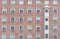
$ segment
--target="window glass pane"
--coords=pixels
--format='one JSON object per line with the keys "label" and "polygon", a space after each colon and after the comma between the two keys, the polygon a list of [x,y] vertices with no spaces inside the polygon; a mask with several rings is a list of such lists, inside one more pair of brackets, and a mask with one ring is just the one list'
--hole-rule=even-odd
{"label": "window glass pane", "polygon": [[36,16],[36,21],[39,22],[40,22],[40,16]]}
{"label": "window glass pane", "polygon": [[58,12],[57,8],[54,8],[53,11],[55,14]]}
{"label": "window glass pane", "polygon": [[6,22],[6,17],[4,15],[2,18],[2,22]]}
{"label": "window glass pane", "polygon": [[24,9],[22,8],[20,8],[19,11],[20,15],[22,13],[24,13]]}
{"label": "window glass pane", "polygon": [[48,34],[45,34],[46,38],[48,38]]}
{"label": "window glass pane", "polygon": [[40,39],[40,34],[38,32],[36,35],[36,39]]}
{"label": "window glass pane", "polygon": [[40,30],[40,25],[36,25],[36,30]]}
{"label": "window glass pane", "polygon": [[2,5],[6,5],[7,3],[7,1],[2,1]]}
{"label": "window glass pane", "polygon": [[10,4],[13,5],[15,5],[15,1],[13,0],[11,0]]}
{"label": "window glass pane", "polygon": [[23,2],[25,1],[21,0],[19,1],[19,5],[23,5],[25,3]]}
{"label": "window glass pane", "polygon": [[28,13],[32,13],[32,9],[30,8],[28,8]]}
{"label": "window glass pane", "polygon": [[32,5],[32,0],[28,0],[28,5]]}
{"label": "window glass pane", "polygon": [[56,26],[55,24],[53,27],[53,30],[57,30],[58,28],[57,24]]}
{"label": "window glass pane", "polygon": [[40,5],[41,4],[40,0],[36,0],[36,5]]}
{"label": "window glass pane", "polygon": [[49,1],[45,1],[45,4],[49,4]]}
{"label": "window glass pane", "polygon": [[58,4],[58,1],[57,0],[53,0],[53,4],[56,5]]}
{"label": "window glass pane", "polygon": [[10,19],[11,22],[14,22],[14,18],[13,15]]}
{"label": "window glass pane", "polygon": [[6,39],[6,34],[2,34],[2,39]]}
{"label": "window glass pane", "polygon": [[10,34],[10,39],[14,39],[15,38],[15,34]]}
{"label": "window glass pane", "polygon": [[14,25],[11,25],[10,28],[12,30],[14,30]]}
{"label": "window glass pane", "polygon": [[20,22],[23,22],[24,18],[24,17],[21,16],[19,19]]}
{"label": "window glass pane", "polygon": [[48,25],[45,25],[45,29],[47,30],[48,29]]}
{"label": "window glass pane", "polygon": [[7,13],[7,9],[5,8],[3,8],[2,11],[3,14],[6,14]]}
{"label": "window glass pane", "polygon": [[32,17],[30,16],[28,16],[28,22],[31,22],[32,21]]}
{"label": "window glass pane", "polygon": [[6,25],[2,25],[2,30],[6,30]]}
{"label": "window glass pane", "polygon": [[13,8],[10,9],[10,10],[13,15],[15,13],[15,9]]}
{"label": "window glass pane", "polygon": [[20,34],[19,37],[19,39],[23,39],[23,34]]}
{"label": "window glass pane", "polygon": [[32,34],[27,34],[27,38],[30,39],[32,39]]}
{"label": "window glass pane", "polygon": [[57,16],[54,16],[53,19],[54,22],[57,22],[58,18]]}
{"label": "window glass pane", "polygon": [[28,25],[27,28],[28,30],[32,30],[32,26],[30,25]]}
{"label": "window glass pane", "polygon": [[38,8],[36,8],[36,13],[40,13],[40,9]]}
{"label": "window glass pane", "polygon": [[23,25],[20,25],[19,28],[19,30],[23,30]]}
{"label": "window glass pane", "polygon": [[53,36],[54,39],[58,39],[58,34],[56,33],[54,33]]}

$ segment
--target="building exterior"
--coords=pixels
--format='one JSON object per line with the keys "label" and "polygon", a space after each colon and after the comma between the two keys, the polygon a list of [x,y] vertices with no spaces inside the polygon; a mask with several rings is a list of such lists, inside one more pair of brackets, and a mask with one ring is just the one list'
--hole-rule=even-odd
{"label": "building exterior", "polygon": [[0,0],[0,39],[60,39],[60,0]]}

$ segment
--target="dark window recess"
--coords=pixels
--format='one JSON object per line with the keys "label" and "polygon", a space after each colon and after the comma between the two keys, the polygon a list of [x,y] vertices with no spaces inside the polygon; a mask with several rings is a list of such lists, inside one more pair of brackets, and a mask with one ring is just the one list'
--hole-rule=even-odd
{"label": "dark window recess", "polygon": [[48,12],[48,10],[45,10],[45,12]]}
{"label": "dark window recess", "polygon": [[40,13],[40,10],[37,10],[37,13]]}
{"label": "dark window recess", "polygon": [[11,30],[14,30],[14,26],[11,26]]}
{"label": "dark window recess", "polygon": [[37,27],[37,30],[40,30],[40,27]]}
{"label": "dark window recess", "polygon": [[46,38],[48,38],[48,34],[46,34]]}
{"label": "dark window recess", "polygon": [[54,10],[54,13],[57,13],[57,10]]}
{"label": "dark window recess", "polygon": [[31,13],[33,11],[29,10],[28,9],[28,13]]}
{"label": "dark window recess", "polygon": [[54,35],[54,39],[57,39],[57,35]]}
{"label": "dark window recess", "polygon": [[3,11],[3,14],[6,14],[6,11]]}
{"label": "dark window recess", "polygon": [[24,27],[20,26],[20,30],[23,30],[23,28]]}
{"label": "dark window recess", "polygon": [[3,30],[6,30],[6,28],[3,28]]}
{"label": "dark window recess", "polygon": [[12,15],[14,12],[14,10],[11,10]]}
{"label": "dark window recess", "polygon": [[40,37],[35,38],[38,39],[40,39]]}
{"label": "dark window recess", "polygon": [[45,18],[45,21],[48,21],[48,18]]}
{"label": "dark window recess", "polygon": [[20,17],[20,22],[23,22],[23,17]]}
{"label": "dark window recess", "polygon": [[45,25],[45,29],[47,30],[48,29],[48,25]]}
{"label": "dark window recess", "polygon": [[20,13],[23,13],[23,10],[20,10]]}
{"label": "dark window recess", "polygon": [[19,35],[21,36],[18,38],[23,39],[23,35]]}
{"label": "dark window recess", "polygon": [[11,20],[11,22],[14,22],[14,17],[12,17]]}

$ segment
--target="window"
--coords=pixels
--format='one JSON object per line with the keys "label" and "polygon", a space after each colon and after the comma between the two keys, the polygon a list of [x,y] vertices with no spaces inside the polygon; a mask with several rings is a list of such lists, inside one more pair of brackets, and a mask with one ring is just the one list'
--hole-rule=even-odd
{"label": "window", "polygon": [[56,14],[58,12],[57,8],[53,8],[53,12]]}
{"label": "window", "polygon": [[23,39],[23,34],[19,34],[19,39]]}
{"label": "window", "polygon": [[28,5],[32,5],[32,0],[28,0]]}
{"label": "window", "polygon": [[6,34],[3,33],[2,35],[2,39],[6,39]]}
{"label": "window", "polygon": [[40,5],[41,4],[40,0],[36,0],[36,5]]}
{"label": "window", "polygon": [[19,19],[19,22],[23,22],[24,21],[24,17],[21,16]]}
{"label": "window", "polygon": [[28,13],[32,13],[32,8],[28,8]]}
{"label": "window", "polygon": [[45,12],[48,13],[48,8],[45,8]]}
{"label": "window", "polygon": [[3,14],[6,14],[7,13],[7,9],[5,8],[3,8],[2,11]]}
{"label": "window", "polygon": [[36,30],[40,30],[40,25],[36,25]]}
{"label": "window", "polygon": [[30,39],[32,39],[32,34],[28,33],[30,34],[27,34],[27,38]]}
{"label": "window", "polygon": [[10,19],[10,22],[14,22],[14,18],[13,15]]}
{"label": "window", "polygon": [[14,39],[15,38],[15,34],[10,34],[10,39]]}
{"label": "window", "polygon": [[4,15],[2,18],[2,22],[6,22],[6,17]]}
{"label": "window", "polygon": [[13,5],[15,5],[15,1],[13,0],[11,0],[10,4]]}
{"label": "window", "polygon": [[27,18],[28,22],[32,22],[32,17],[30,16],[28,16],[28,20]]}
{"label": "window", "polygon": [[23,5],[25,3],[23,2],[25,1],[21,0],[19,1],[19,5]]}
{"label": "window", "polygon": [[38,32],[36,35],[36,39],[40,39],[40,34]]}
{"label": "window", "polygon": [[19,28],[19,30],[23,30],[23,25],[20,25]]}
{"label": "window", "polygon": [[54,22],[57,22],[58,18],[57,16],[54,16],[53,19]]}
{"label": "window", "polygon": [[2,30],[6,30],[6,25],[2,25]]}
{"label": "window", "polygon": [[45,29],[48,30],[48,25],[45,25]]}
{"label": "window", "polygon": [[57,30],[58,28],[57,24],[56,26],[55,24],[53,27],[53,30]]}
{"label": "window", "polygon": [[53,4],[56,5],[58,4],[58,1],[57,0],[53,0]]}
{"label": "window", "polygon": [[22,8],[20,8],[19,11],[20,14],[24,13],[24,9]]}
{"label": "window", "polygon": [[47,4],[49,4],[49,0],[45,0],[45,4],[49,5]]}
{"label": "window", "polygon": [[58,39],[58,34],[56,33],[54,33],[53,36],[54,39]]}
{"label": "window", "polygon": [[36,16],[36,22],[40,22],[40,16]]}
{"label": "window", "polygon": [[38,8],[36,8],[36,13],[40,13],[40,9]]}
{"label": "window", "polygon": [[15,9],[13,8],[10,9],[12,15],[13,14],[15,13]]}
{"label": "window", "polygon": [[10,30],[14,30],[14,25],[11,25],[10,28]]}
{"label": "window", "polygon": [[32,30],[32,26],[30,25],[28,25],[27,28],[28,30]]}
{"label": "window", "polygon": [[2,5],[7,5],[7,1],[5,0],[3,0],[2,3]]}
{"label": "window", "polygon": [[45,21],[48,21],[48,18],[45,18]]}
{"label": "window", "polygon": [[48,34],[45,34],[45,38],[48,38]]}

